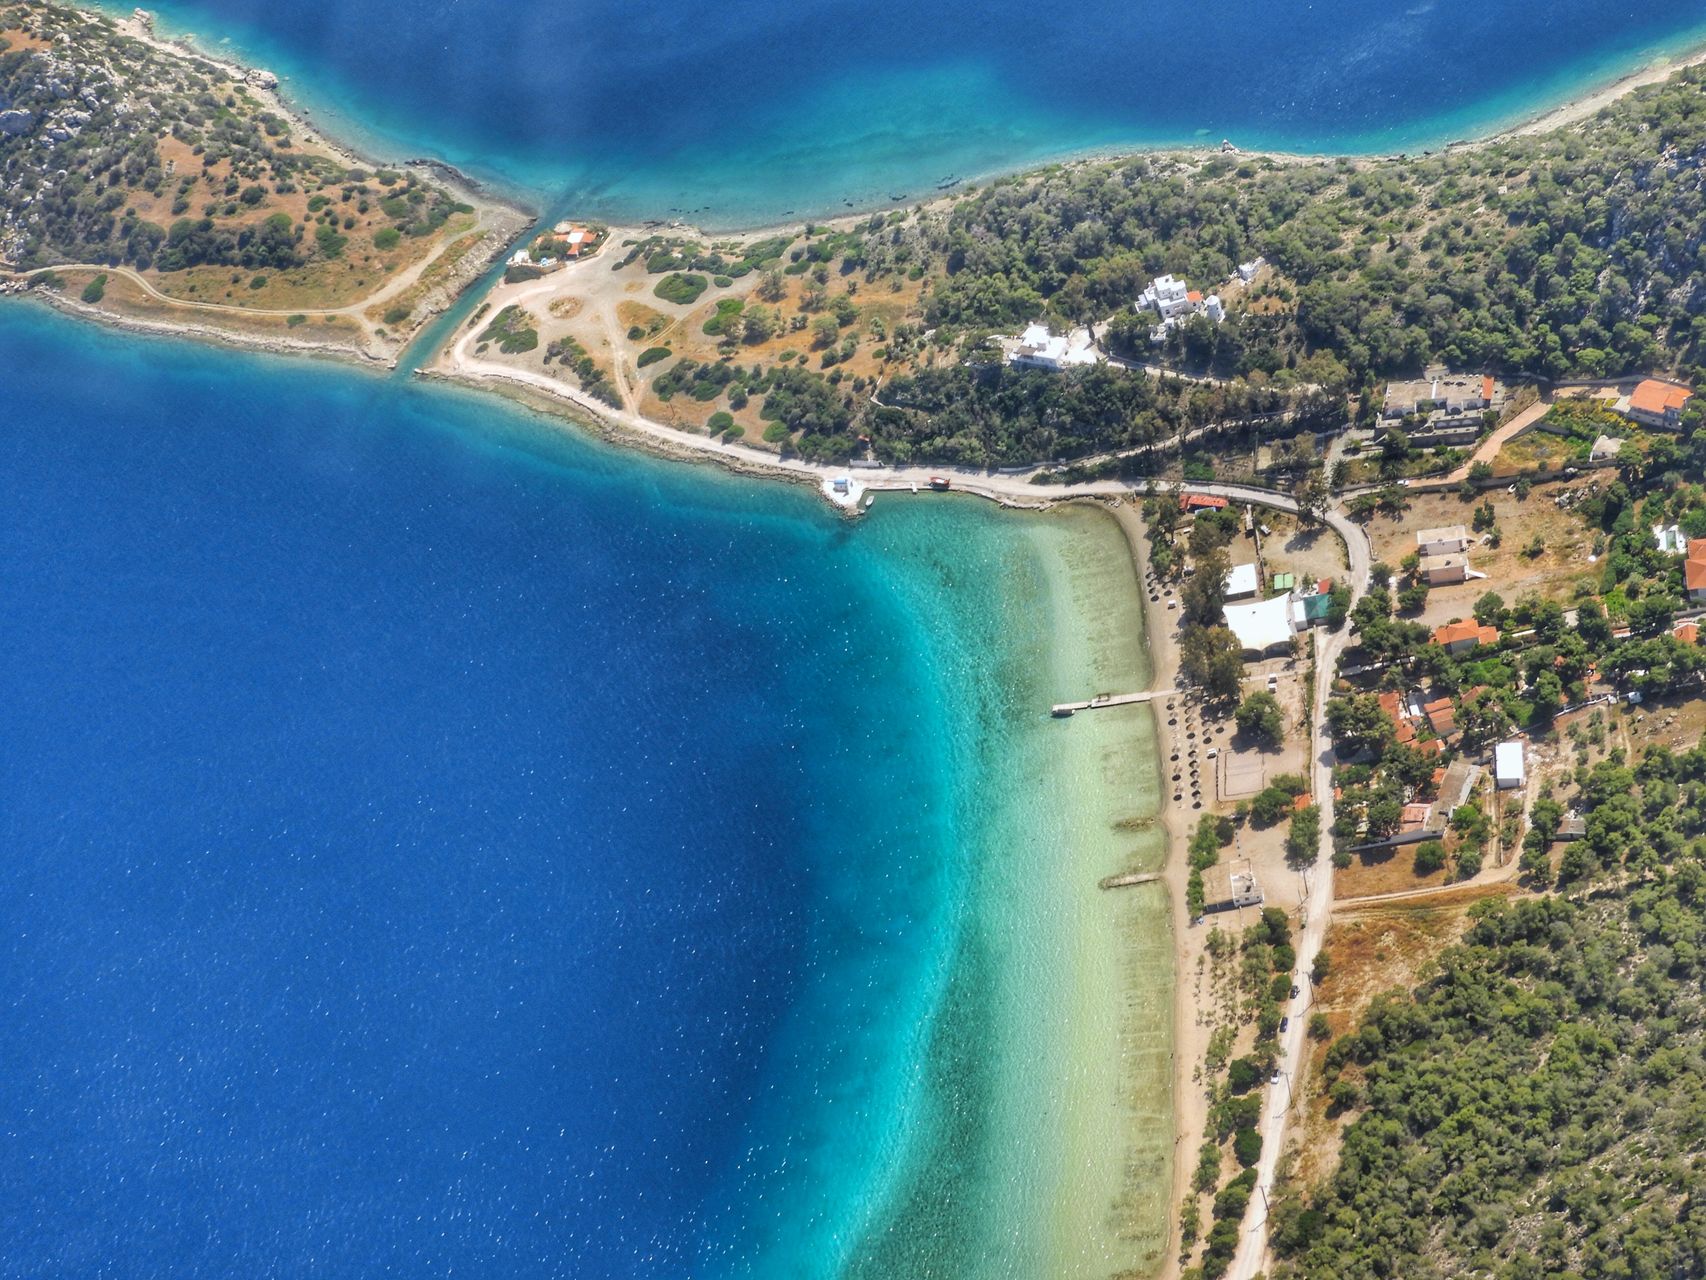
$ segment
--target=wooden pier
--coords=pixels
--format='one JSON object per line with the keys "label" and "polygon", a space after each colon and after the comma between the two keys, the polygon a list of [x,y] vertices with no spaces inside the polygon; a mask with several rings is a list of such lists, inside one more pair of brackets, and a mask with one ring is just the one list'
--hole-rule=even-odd
{"label": "wooden pier", "polygon": [[1088,700],[1055,704],[1051,709],[1051,715],[1057,718],[1069,717],[1078,712],[1147,702],[1158,697],[1171,697],[1177,692],[1172,689],[1160,689],[1136,693],[1114,694],[1107,693],[1099,694]]}
{"label": "wooden pier", "polygon": [[1161,872],[1153,873],[1133,873],[1106,877],[1099,881],[1099,887],[1105,890],[1132,886],[1160,881],[1164,878]]}

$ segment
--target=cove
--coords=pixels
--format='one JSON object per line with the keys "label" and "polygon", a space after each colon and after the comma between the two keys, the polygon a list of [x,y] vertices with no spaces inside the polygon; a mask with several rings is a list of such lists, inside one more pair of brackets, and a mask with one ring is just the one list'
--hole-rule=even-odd
{"label": "cove", "polygon": [[1115,711],[1066,735],[1044,709],[1070,692],[1147,679],[1124,541],[1099,512],[1017,520],[968,501],[898,506],[850,529],[799,492],[617,454],[489,400],[329,367],[115,335],[20,305],[0,309],[0,356],[14,373],[0,459],[10,510],[1,525],[0,954],[13,977],[0,1028],[9,1073],[0,1192],[6,1275],[512,1275],[516,1276],[1087,1275],[1155,1262],[1165,1207],[1133,1207],[1126,1180],[1164,1189],[1171,1155],[1167,920],[1160,901],[1097,892],[1098,877],[1161,850],[1132,820],[1156,812],[1152,734],[1146,718]]}
{"label": "cove", "polygon": [[1663,56],[1706,43],[1706,23],[1693,0],[1609,6],[1596,0],[1427,0],[1388,6],[1357,0],[1231,0],[1209,7],[1178,0],[1141,5],[1095,0],[1056,15],[1017,3],[736,0],[713,11],[671,0],[639,7],[607,0],[529,0],[518,4],[393,0],[171,0],[160,7],[162,29],[273,68],[324,127],[387,158],[431,153],[550,208],[619,220],[680,219],[722,229],[924,199],[943,181],[1005,172],[1087,151],[1232,140],[1242,147],[1336,153],[1416,149],[1487,132]]}

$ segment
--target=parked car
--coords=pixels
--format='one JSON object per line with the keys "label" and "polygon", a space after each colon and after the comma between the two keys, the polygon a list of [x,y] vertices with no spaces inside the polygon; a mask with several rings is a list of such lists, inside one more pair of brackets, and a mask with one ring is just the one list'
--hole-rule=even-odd
{"label": "parked car", "polygon": [[1289,1023],[1289,1016],[1283,1016],[1279,1025],[1279,1033],[1282,1034],[1288,1029]]}

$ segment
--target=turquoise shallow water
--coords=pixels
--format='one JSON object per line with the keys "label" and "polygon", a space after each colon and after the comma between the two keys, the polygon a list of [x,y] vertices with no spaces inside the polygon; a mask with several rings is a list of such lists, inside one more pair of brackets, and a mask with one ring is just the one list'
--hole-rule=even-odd
{"label": "turquoise shallow water", "polygon": [[[896,506],[852,530],[804,495],[580,444],[496,402],[333,368],[101,333],[19,304],[0,309],[0,357],[13,372],[0,455],[9,513],[0,526],[0,840],[0,955],[15,980],[0,1010],[0,1047],[13,1082],[0,1106],[0,1275],[891,1275],[894,1257],[952,1276],[1063,1274],[1050,1228],[1069,1174],[1058,1136],[1072,1114],[1105,1131],[1124,1114],[1117,1075],[1071,1093],[1061,1086],[1086,1061],[1119,1068],[1124,1006],[1112,997],[1067,1040],[1050,1011],[1120,945],[1063,903],[1130,850],[1088,844],[1090,863],[1062,861],[1064,814],[1083,809],[1065,741],[1039,747],[1057,685],[1100,679],[1049,657],[1069,539],[967,502]],[[1122,743],[1131,779],[1145,775],[1142,734]],[[1094,1239],[1095,1258],[1131,1257],[1129,1241]],[[1114,664],[1142,661],[1129,632]]]}
{"label": "turquoise shallow water", "polygon": [[1337,152],[1412,149],[1482,132],[1659,56],[1706,41],[1706,17],[1696,0],[1426,0],[1391,6],[1356,0],[1227,0],[1209,7],[1183,0],[1096,0],[1049,12],[1013,0],[898,2],[740,0],[711,9],[669,1],[638,7],[609,0],[537,0],[499,6],[472,0],[303,0],[284,6],[253,0],[169,0],[160,7],[167,27],[272,66],[328,122],[385,155],[433,153],[545,204],[618,219],[687,217],[709,226],[747,225],[921,198],[946,179],[987,174],[1093,149],[1231,139],[1243,146]]}

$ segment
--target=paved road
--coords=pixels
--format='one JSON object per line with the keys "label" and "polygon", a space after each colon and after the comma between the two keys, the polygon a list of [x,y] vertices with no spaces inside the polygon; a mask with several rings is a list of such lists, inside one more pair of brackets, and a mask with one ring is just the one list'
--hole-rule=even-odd
{"label": "paved road", "polygon": [[1472,467],[1479,462],[1491,462],[1509,441],[1539,421],[1552,406],[1551,398],[1543,397],[1500,426],[1480,445],[1466,462],[1436,483],[1443,486],[1454,486],[1460,484],[1467,478]]}
{"label": "paved road", "polygon": [[[1313,868],[1307,874],[1308,893],[1303,905],[1302,933],[1296,946],[1299,995],[1284,1009],[1291,1022],[1280,1040],[1280,1083],[1270,1087],[1266,1110],[1258,1127],[1264,1141],[1246,1228],[1227,1274],[1230,1280],[1249,1280],[1263,1270],[1267,1250],[1269,1205],[1292,1108],[1294,1088],[1306,1050],[1307,1015],[1314,997],[1308,976],[1321,949],[1332,908],[1334,872],[1330,831],[1335,818],[1331,778],[1333,748],[1324,713],[1338,662],[1351,637],[1348,627],[1335,632],[1317,631],[1315,683],[1312,788],[1320,812],[1321,839]],[[1349,580],[1355,602],[1366,589],[1370,564],[1370,544],[1362,527],[1333,512],[1327,519],[1346,541],[1351,567]]]}

